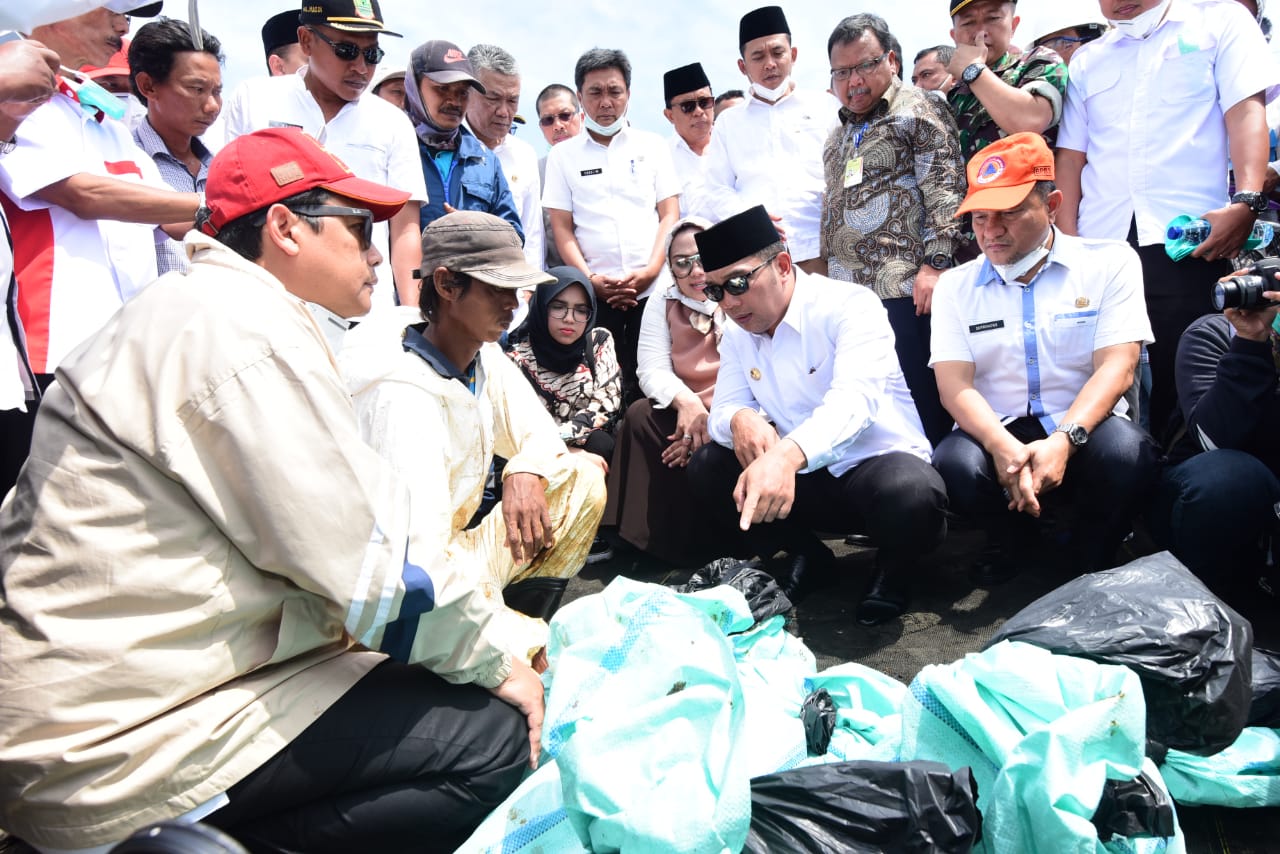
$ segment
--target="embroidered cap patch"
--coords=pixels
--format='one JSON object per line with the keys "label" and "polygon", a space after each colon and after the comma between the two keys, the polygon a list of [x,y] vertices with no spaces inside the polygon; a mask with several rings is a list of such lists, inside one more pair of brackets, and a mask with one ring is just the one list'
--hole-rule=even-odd
{"label": "embroidered cap patch", "polygon": [[984,160],[978,170],[976,177],[976,183],[983,185],[988,184],[998,179],[1004,172],[1006,167],[1005,162],[1000,156],[993,155]]}

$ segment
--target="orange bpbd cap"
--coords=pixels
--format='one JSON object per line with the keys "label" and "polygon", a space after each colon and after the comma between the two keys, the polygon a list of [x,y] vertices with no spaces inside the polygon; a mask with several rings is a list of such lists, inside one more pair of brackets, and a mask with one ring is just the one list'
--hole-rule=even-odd
{"label": "orange bpbd cap", "polygon": [[957,212],[956,217],[974,210],[1008,210],[1021,204],[1038,181],[1055,180],[1054,157],[1041,135],[1029,132],[1021,132],[996,141],[977,152],[967,165],[968,191]]}
{"label": "orange bpbd cap", "polygon": [[401,209],[409,197],[408,193],[356,177],[345,164],[298,128],[270,128],[238,137],[222,149],[211,161],[206,182],[206,209],[199,221],[199,228],[212,237],[228,223],[310,189],[321,188],[352,200],[356,206],[370,210],[375,221],[385,221]]}

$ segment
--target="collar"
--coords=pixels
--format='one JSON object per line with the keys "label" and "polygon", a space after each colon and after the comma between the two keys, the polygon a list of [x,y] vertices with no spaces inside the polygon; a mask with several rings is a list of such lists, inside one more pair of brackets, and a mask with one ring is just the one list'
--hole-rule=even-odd
{"label": "collar", "polygon": [[[157,154],[161,154],[173,157],[162,137],[154,128],[148,117],[143,119],[134,130],[134,136],[137,143],[142,150],[154,159]],[[200,159],[203,167],[207,167],[213,155],[198,137],[191,137],[192,152]]]}
{"label": "collar", "polygon": [[[457,380],[469,387],[469,376],[455,367],[441,351],[422,334],[428,324],[424,323],[408,325],[404,330],[402,344],[404,351],[413,353],[428,363],[437,373],[446,378]],[[477,353],[477,360],[472,362],[470,367],[475,368],[479,357]]]}
{"label": "collar", "polygon": [[902,88],[902,84],[895,75],[880,100],[875,103],[866,114],[857,115],[842,104],[838,112],[840,122],[844,125],[863,122],[871,123],[885,115],[889,110]]}
{"label": "collar", "polygon": [[793,293],[783,318],[778,327],[787,326],[795,330],[797,334],[803,335],[804,319],[804,307],[810,284],[809,275],[792,263],[795,276],[795,285],[793,289]]}
{"label": "collar", "polygon": [[[1075,267],[1078,260],[1080,250],[1077,239],[1065,234],[1056,226],[1051,226],[1054,235],[1053,244],[1043,264],[1028,286],[1033,285],[1052,265],[1059,265],[1068,269]],[[981,286],[991,284],[1016,284],[1019,288],[1024,286],[1020,283],[1005,283],[989,260],[983,254],[975,285]]]}

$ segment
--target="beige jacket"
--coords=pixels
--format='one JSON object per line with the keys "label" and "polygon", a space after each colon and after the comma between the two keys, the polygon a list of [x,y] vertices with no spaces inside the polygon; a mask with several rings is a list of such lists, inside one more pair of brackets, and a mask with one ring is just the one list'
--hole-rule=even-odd
{"label": "beige jacket", "polygon": [[193,263],[189,274],[169,274],[146,288],[65,361],[39,413],[30,461],[0,510],[0,826],[41,845],[72,849],[115,841],[144,824],[182,814],[226,790],[287,744],[384,656],[352,648],[356,643],[425,665],[452,681],[494,686],[509,673],[510,660],[487,635],[491,612],[471,585],[456,577],[440,551],[410,538],[411,502],[403,483],[361,439],[348,395],[325,342],[306,308],[273,277],[206,236],[186,238]]}

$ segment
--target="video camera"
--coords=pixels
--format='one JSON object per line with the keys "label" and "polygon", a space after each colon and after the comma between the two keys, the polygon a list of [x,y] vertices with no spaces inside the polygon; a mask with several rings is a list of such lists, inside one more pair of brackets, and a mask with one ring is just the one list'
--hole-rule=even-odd
{"label": "video camera", "polygon": [[1280,291],[1280,281],[1275,280],[1275,274],[1280,272],[1280,257],[1263,258],[1241,275],[1215,283],[1212,299],[1215,308],[1218,312],[1228,308],[1248,310],[1280,305],[1280,303],[1263,298],[1263,291]]}

